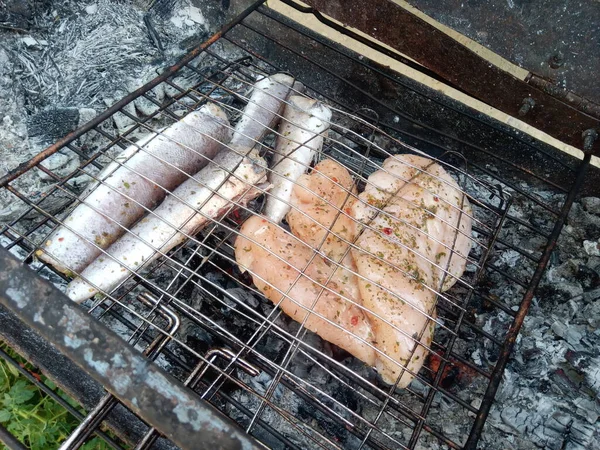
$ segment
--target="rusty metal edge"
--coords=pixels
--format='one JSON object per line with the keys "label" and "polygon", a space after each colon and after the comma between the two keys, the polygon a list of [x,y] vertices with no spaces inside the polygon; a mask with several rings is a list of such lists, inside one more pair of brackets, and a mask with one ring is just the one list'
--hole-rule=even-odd
{"label": "rusty metal edge", "polygon": [[257,0],[235,18],[206,40],[192,49],[175,64],[167,68],[158,76],[126,96],[82,126],[74,131],[68,134],[28,160],[20,164],[0,178],[0,187],[5,187],[6,185],[37,165],[41,162],[98,125],[113,115],[134,100],[166,80],[175,74],[186,65],[217,41],[226,33],[259,7],[267,0]]}
{"label": "rusty metal edge", "polygon": [[174,378],[128,345],[112,331],[97,321],[52,285],[40,277],[4,249],[0,249],[0,303],[41,336],[51,342],[63,354],[73,361],[145,422],[151,425],[183,449],[196,449],[200,443],[204,448],[236,450],[247,450],[263,448],[255,440],[224,415]]}
{"label": "rusty metal edge", "polygon": [[[102,386],[94,380],[71,360],[59,352],[52,344],[26,325],[15,315],[0,304],[0,340],[6,344],[38,369],[61,389],[88,411],[93,409],[106,393]],[[132,447],[142,438],[148,430],[148,426],[123,406],[121,404],[109,414],[104,423],[117,436]],[[165,439],[161,439],[155,444],[156,450],[175,450],[179,448]]]}
{"label": "rusty metal edge", "polygon": [[[303,0],[317,12],[327,15],[347,26],[355,28],[417,61],[469,95],[522,121],[574,147],[600,155],[600,140],[591,143],[586,141],[583,133],[589,130],[600,130],[600,121],[528,83],[502,70],[444,33],[390,0],[372,0],[368,2],[357,0]],[[532,101],[534,106],[523,111],[523,103]]]}

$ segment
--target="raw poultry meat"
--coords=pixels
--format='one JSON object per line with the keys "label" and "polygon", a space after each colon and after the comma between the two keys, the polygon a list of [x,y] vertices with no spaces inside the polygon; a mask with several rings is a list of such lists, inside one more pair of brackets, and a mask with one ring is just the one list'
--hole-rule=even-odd
{"label": "raw poultry meat", "polygon": [[292,191],[290,202],[292,207],[286,218],[292,233],[314,248],[318,250],[335,262],[340,262],[347,253],[348,246],[347,241],[352,241],[353,220],[348,214],[350,205],[355,201],[357,192],[354,182],[348,170],[339,163],[330,159],[325,159],[316,165],[311,173],[300,176]]}
{"label": "raw poultry meat", "polygon": [[309,175],[302,175],[293,189],[291,199],[292,209],[286,217],[291,230],[305,245],[278,227],[254,216],[245,223],[236,242],[236,258],[242,269],[250,271],[257,287],[276,304],[283,298],[282,292],[289,296],[281,304],[282,310],[299,322],[307,318],[306,327],[335,344],[340,338],[339,330],[299,308],[298,304],[318,312],[348,330],[353,330],[333,313],[339,305],[339,299],[319,294],[318,285],[310,279],[321,282],[324,273],[337,282],[330,290],[340,294],[339,280],[343,280],[343,295],[365,309],[357,308],[355,324],[370,331],[368,342],[375,346],[367,352],[362,340],[345,339],[341,346],[370,365],[375,366],[385,382],[405,388],[422,366],[432,341],[436,315],[436,292],[447,290],[464,271],[471,244],[471,209],[468,201],[454,180],[440,165],[429,159],[410,155],[396,155],[386,159],[381,169],[370,175],[365,191],[356,198],[354,184],[348,171],[338,163],[330,160],[321,161]]}
{"label": "raw poultry meat", "polygon": [[[376,346],[387,357],[379,357],[375,365],[385,382],[392,384],[401,375],[398,386],[406,387],[422,365],[433,337],[437,292],[446,291],[464,271],[471,245],[471,210],[468,200],[454,180],[440,165],[427,158],[411,155],[394,155],[384,161],[382,168],[369,176],[367,188],[351,206],[357,240],[352,252],[360,276],[358,281],[363,305],[373,313],[368,315],[376,337]],[[408,367],[410,373],[403,368]]]}
{"label": "raw poultry meat", "polygon": [[235,242],[235,252],[236,260],[242,271],[249,271],[252,275],[254,283],[262,293],[289,316],[326,340],[344,349],[369,365],[374,365],[375,355],[371,342],[373,338],[370,325],[361,309],[351,302],[361,304],[357,284],[351,282],[342,270],[338,270],[335,264],[327,264],[311,247],[262,216],[255,215],[245,221]]}

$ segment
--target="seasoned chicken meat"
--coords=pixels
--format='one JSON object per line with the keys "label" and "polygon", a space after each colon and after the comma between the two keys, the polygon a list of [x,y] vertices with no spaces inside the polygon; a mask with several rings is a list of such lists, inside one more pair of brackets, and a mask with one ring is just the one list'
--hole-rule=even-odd
{"label": "seasoned chicken meat", "polygon": [[[381,169],[369,176],[367,188],[352,205],[357,247],[351,250],[360,276],[358,280],[363,305],[373,314],[367,314],[376,336],[376,346],[390,358],[379,357],[376,366],[385,381],[391,384],[401,375],[399,387],[407,386],[421,366],[432,341],[435,315],[436,292],[447,290],[464,271],[471,245],[471,209],[468,201],[452,177],[438,164],[429,159],[412,155],[395,155],[385,160]],[[407,367],[411,373],[403,371]]]}
{"label": "seasoned chicken meat", "polygon": [[349,215],[351,203],[356,199],[357,191],[352,178],[347,169],[337,162],[330,159],[325,159],[316,165],[311,173],[300,176],[292,191],[291,200],[292,208],[286,218],[292,233],[314,248],[319,250],[335,262],[340,262],[347,253],[348,241],[352,242],[353,220]]}
{"label": "seasoned chicken meat", "polygon": [[240,269],[251,273],[254,283],[262,293],[289,316],[326,340],[340,347],[371,366],[375,363],[375,353],[370,344],[373,339],[371,327],[362,310],[351,302],[360,303],[360,297],[357,283],[349,281],[346,271],[324,261],[311,247],[262,216],[252,216],[243,225],[235,244],[235,256]]}

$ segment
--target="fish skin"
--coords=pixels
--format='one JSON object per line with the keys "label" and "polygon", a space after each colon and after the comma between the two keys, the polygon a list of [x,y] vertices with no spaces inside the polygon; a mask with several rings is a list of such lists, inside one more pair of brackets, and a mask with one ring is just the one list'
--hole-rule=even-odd
{"label": "fish skin", "polygon": [[[414,377],[402,367],[406,367],[415,374],[420,370],[432,341],[436,314],[436,292],[442,292],[448,289],[464,271],[471,246],[471,209],[468,201],[453,178],[438,164],[427,158],[411,155],[394,155],[384,161],[382,168],[369,176],[367,187],[352,206],[352,214],[355,219],[356,246],[351,251],[359,273],[359,287],[364,306],[375,314],[367,314],[376,336],[376,346],[386,357],[378,356],[376,368],[386,383],[393,384],[400,377],[398,387],[406,387]],[[446,266],[450,274],[444,278],[443,273]],[[457,225],[464,235],[456,232]],[[381,209],[388,214],[377,213]]]}
{"label": "fish skin", "polygon": [[264,210],[264,215],[270,218],[273,222],[278,223],[283,219],[290,209],[289,203],[293,186],[298,178],[306,172],[315,155],[322,147],[325,135],[330,126],[329,122],[332,114],[330,109],[319,101],[300,96],[293,95],[285,108],[271,164],[271,170],[269,174],[269,181],[273,186],[268,195]]}
{"label": "fish skin", "polygon": [[213,104],[207,104],[162,131],[160,135],[152,134],[144,139],[141,146],[133,144],[115,158],[125,165],[112,162],[102,175],[104,184],[98,184],[86,190],[87,195],[65,220],[65,225],[61,225],[44,242],[36,253],[37,257],[65,274],[79,273],[125,232],[124,227],[128,228],[147,212],[145,208],[154,208],[166,195],[165,189],[171,191],[189,177],[207,164],[222,147],[221,143],[229,141],[232,133],[225,111]]}
{"label": "fish skin", "polygon": [[[304,242],[262,216],[254,215],[245,221],[235,242],[235,258],[242,272],[249,271],[257,288],[270,300],[291,318],[300,323],[304,322],[305,327],[330,342],[342,348],[368,364],[373,365],[375,361],[375,351],[372,346],[373,336],[370,325],[361,309],[348,300],[360,304],[360,297],[357,284],[348,279],[344,270],[328,263]],[[323,289],[322,285],[328,286],[329,290]],[[281,293],[288,293],[287,297]]]}
{"label": "fish skin", "polygon": [[255,83],[250,94],[248,103],[244,109],[241,117],[235,127],[236,131],[232,137],[231,144],[239,147],[244,147],[251,148],[261,141],[265,134],[273,130],[279,120],[285,106],[281,99],[287,98],[295,82],[294,78],[286,74],[281,73],[277,73],[261,80]]}
{"label": "fish skin", "polygon": [[[243,204],[260,195],[265,190],[254,187],[266,181],[266,162],[259,155],[260,147],[254,145],[276,126],[288,95],[294,82],[293,78],[283,74],[276,74],[255,83],[242,118],[237,124],[231,143],[215,157],[211,164],[186,181],[164,200],[162,204],[138,223],[132,230],[114,243],[107,251],[108,255],[99,257],[82,272],[81,276],[73,280],[67,288],[67,294],[72,300],[80,302],[96,294],[99,288],[105,292],[112,290],[132,273],[140,269],[199,231],[203,227],[222,214],[234,201]],[[199,207],[205,203],[199,213],[189,206]],[[252,120],[241,120],[252,114]],[[177,233],[176,228],[182,228],[183,233]]]}
{"label": "fish skin", "polygon": [[[76,278],[69,283],[66,293],[74,301],[81,302],[95,295],[98,291],[109,292],[115,288],[131,274],[137,272],[191,236],[195,235],[200,229],[227,210],[233,202],[244,204],[262,194],[262,189],[258,185],[266,180],[266,163],[258,154],[257,150],[235,148],[235,151],[227,151],[219,153],[212,163],[180,186],[170,195],[150,214],[133,227],[131,231],[112,244],[107,250],[108,255],[103,255],[94,261]],[[229,170],[234,171],[233,176],[229,175]]]}

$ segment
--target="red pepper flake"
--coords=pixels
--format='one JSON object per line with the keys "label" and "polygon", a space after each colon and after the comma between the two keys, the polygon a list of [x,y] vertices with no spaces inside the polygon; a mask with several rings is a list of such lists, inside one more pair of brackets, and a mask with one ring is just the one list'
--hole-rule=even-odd
{"label": "red pepper flake", "polygon": [[239,210],[235,209],[231,214],[232,219],[238,224],[240,224],[243,222],[243,218]]}
{"label": "red pepper flake", "polygon": [[344,210],[346,214],[351,214],[351,210],[348,206],[348,208],[345,208]]}
{"label": "red pepper flake", "polygon": [[331,178],[333,182],[338,183],[339,183],[338,179],[335,177],[333,177]]}
{"label": "red pepper flake", "polygon": [[393,231],[391,228],[387,227],[382,229],[383,233],[385,233],[387,235],[391,235]]}
{"label": "red pepper flake", "polygon": [[351,319],[351,325],[354,326],[358,325],[358,316],[353,316]]}
{"label": "red pepper flake", "polygon": [[59,243],[60,242],[64,241],[64,237],[59,237],[61,238],[58,238]]}
{"label": "red pepper flake", "polygon": [[439,197],[438,196],[434,196],[433,198],[435,202],[439,202]]}

